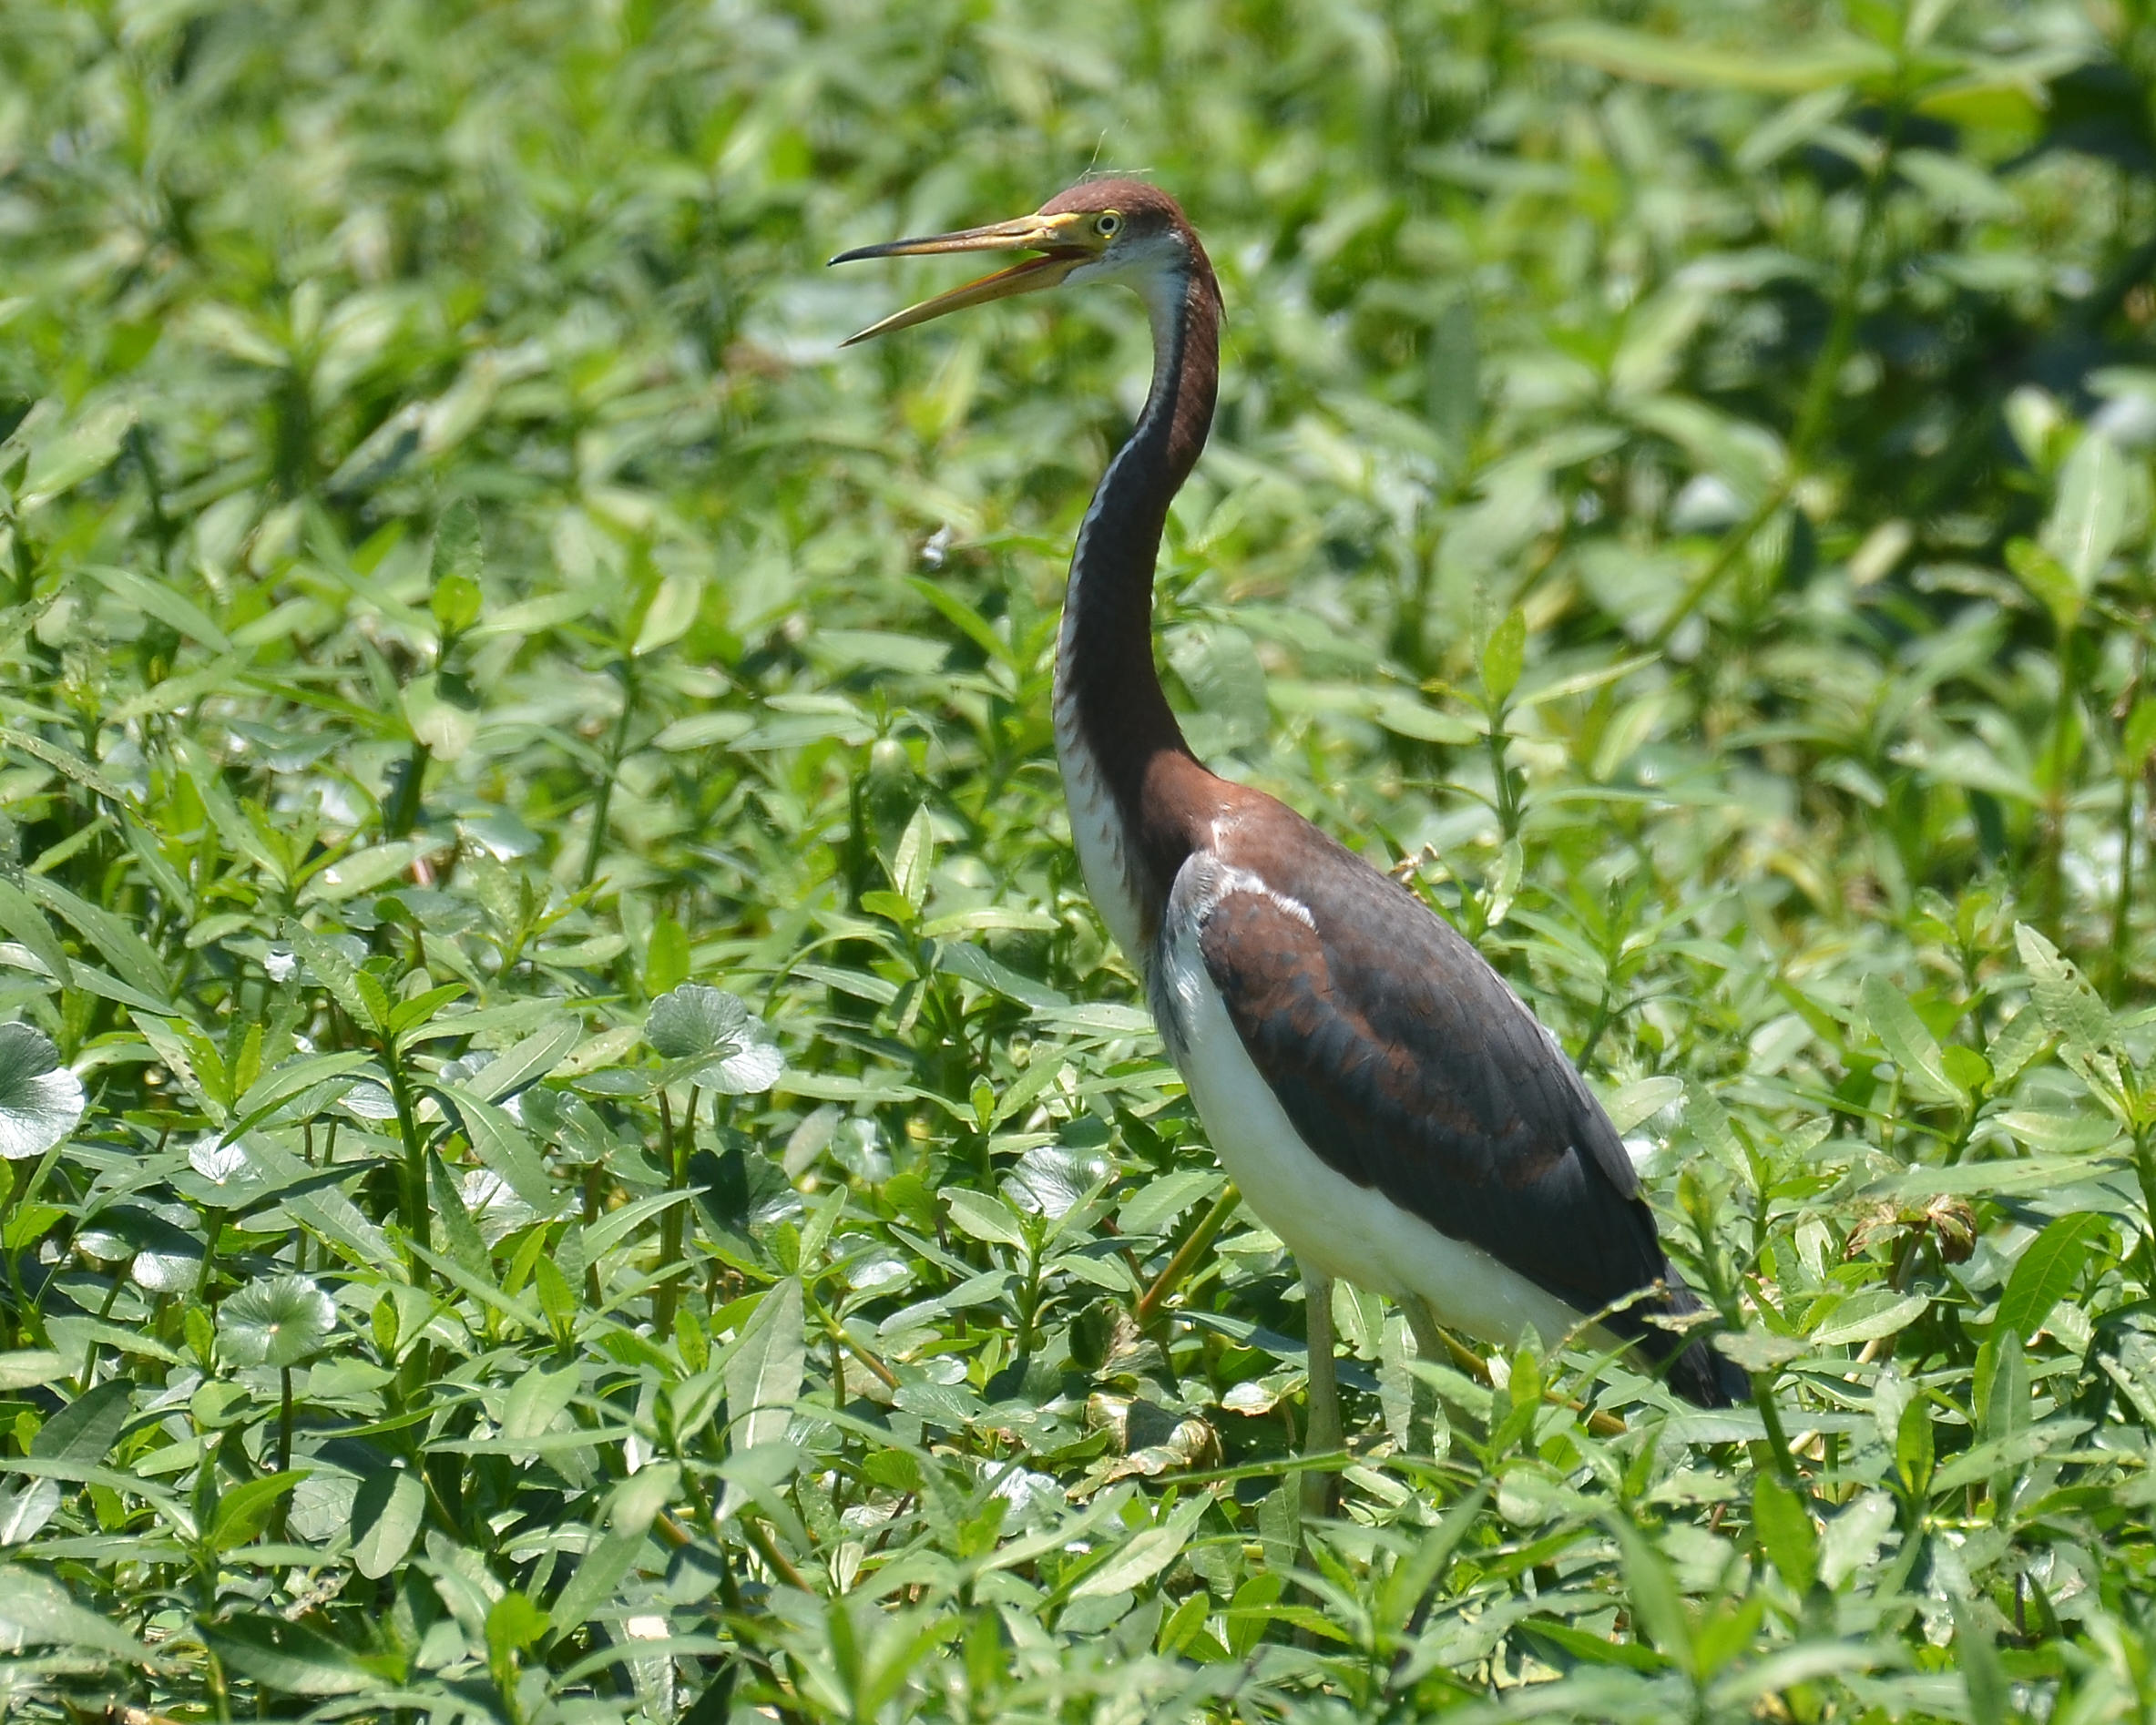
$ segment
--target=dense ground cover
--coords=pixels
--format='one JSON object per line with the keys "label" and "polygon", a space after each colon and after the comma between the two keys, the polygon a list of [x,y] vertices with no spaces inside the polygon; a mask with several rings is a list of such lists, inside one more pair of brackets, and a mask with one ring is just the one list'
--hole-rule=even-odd
{"label": "dense ground cover", "polygon": [[[2156,24],[2140,5],[1671,4],[1588,20],[1504,4],[975,5],[9,4],[0,27],[0,1630],[11,1710],[508,1720],[1405,1717],[2102,1719],[2148,1716],[2156,1404],[2156,909],[2151,905],[2151,445],[2156,443]],[[1510,976],[1578,1058],[1645,1159],[1665,1232],[1763,1392],[1758,1411],[1688,1412],[1621,1362],[1415,1360],[1396,1312],[1343,1291],[1351,1438],[1338,1518],[1299,1536],[1292,1472],[1305,1375],[1293,1270],[1222,1184],[1071,864],[1047,732],[1047,653],[1069,534],[1144,378],[1143,321],[1111,294],[1003,307],[859,354],[832,344],[947,270],[818,271],[844,245],[1026,210],[1093,163],[1149,170],[1187,201],[1222,270],[1231,321],[1218,438],[1172,520],[1160,604],[1165,662],[1198,749],[1409,874]]]}

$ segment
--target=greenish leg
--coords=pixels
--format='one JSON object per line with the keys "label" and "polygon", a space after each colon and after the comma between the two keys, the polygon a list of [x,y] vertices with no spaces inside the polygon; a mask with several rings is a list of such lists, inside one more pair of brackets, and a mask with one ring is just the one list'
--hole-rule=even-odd
{"label": "greenish leg", "polygon": [[[1344,1442],[1335,1370],[1335,1341],[1332,1308],[1333,1280],[1302,1265],[1306,1316],[1308,1352],[1308,1403],[1303,1450],[1306,1456],[1337,1451]],[[1310,1469],[1301,1475],[1302,1512],[1305,1521],[1328,1516],[1334,1507],[1336,1475]]]}

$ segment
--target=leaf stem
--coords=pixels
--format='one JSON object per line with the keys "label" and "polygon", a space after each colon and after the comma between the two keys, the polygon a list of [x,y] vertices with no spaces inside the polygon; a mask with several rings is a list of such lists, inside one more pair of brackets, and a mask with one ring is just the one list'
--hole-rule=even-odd
{"label": "leaf stem", "polygon": [[1149,1328],[1159,1316],[1169,1298],[1210,1246],[1240,1203],[1240,1193],[1232,1182],[1227,1184],[1208,1211],[1139,1300],[1134,1314],[1140,1330]]}

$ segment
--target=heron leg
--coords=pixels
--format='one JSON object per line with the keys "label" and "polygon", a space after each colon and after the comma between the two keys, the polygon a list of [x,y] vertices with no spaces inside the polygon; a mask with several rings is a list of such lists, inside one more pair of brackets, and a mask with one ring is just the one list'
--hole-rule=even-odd
{"label": "heron leg", "polygon": [[[1339,1450],[1343,1442],[1343,1429],[1339,1407],[1335,1360],[1335,1340],[1332,1307],[1333,1279],[1303,1264],[1302,1270],[1305,1305],[1308,1359],[1308,1402],[1303,1454],[1313,1455]],[[1329,1516],[1334,1506],[1336,1475],[1310,1469],[1300,1475],[1302,1512],[1305,1520]]]}

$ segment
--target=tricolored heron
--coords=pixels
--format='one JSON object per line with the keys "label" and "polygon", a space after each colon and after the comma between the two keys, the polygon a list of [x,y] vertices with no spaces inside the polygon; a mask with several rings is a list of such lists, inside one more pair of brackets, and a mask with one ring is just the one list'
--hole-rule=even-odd
{"label": "tricolored heron", "polygon": [[1216,401],[1221,297],[1203,247],[1173,199],[1142,181],[1102,178],[1069,189],[1030,215],[981,228],[860,248],[832,261],[955,252],[1020,251],[1034,254],[981,280],[913,306],[850,338],[855,342],[994,300],[1077,282],[1118,281],[1135,289],[1150,312],[1155,350],[1151,388],[1131,435],[1108,466],[1077,534],[1057,655],[1053,719],[1075,842],[1088,890],[1111,934],[1144,975],[1155,1019],[1220,1160],[1259,1217],[1293,1250],[1303,1274],[1310,1343],[1310,1448],[1339,1444],[1330,1303],[1338,1276],[1399,1301],[1425,1354],[1439,1347],[1438,1323],[1507,1347],[1531,1328],[1548,1342],[1579,1332],[1589,1318],[1661,1363],[1674,1390],[1705,1406],[1743,1394],[1742,1375],[1706,1347],[1646,1321],[1700,1308],[1667,1259],[1620,1136],[1552,1036],[1472,946],[1415,894],[1272,797],[1210,772],[1190,750],[1164,696],[1151,653],[1151,587],[1167,510],[1205,444]]}

